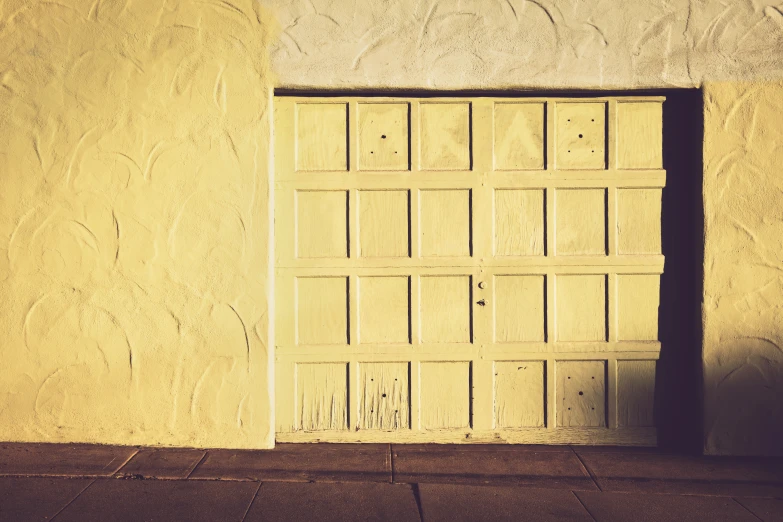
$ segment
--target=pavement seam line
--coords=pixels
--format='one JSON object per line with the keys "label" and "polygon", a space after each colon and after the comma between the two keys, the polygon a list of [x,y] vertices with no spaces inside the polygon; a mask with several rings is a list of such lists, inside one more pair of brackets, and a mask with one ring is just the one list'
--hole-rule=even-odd
{"label": "pavement seam line", "polygon": [[593,521],[597,522],[597,520],[587,507],[586,505],[578,495],[575,491],[572,490],[571,492],[577,500],[582,506]]}
{"label": "pavement seam line", "polygon": [[576,457],[580,463],[582,467],[588,474],[591,479],[600,492],[604,492],[603,491],[595,475],[590,468],[582,458],[575,450],[572,446],[569,446],[571,450]]}
{"label": "pavement seam line", "polygon": [[390,464],[391,470],[391,483],[395,483],[395,475],[394,462],[394,458],[393,447],[391,443],[388,445],[389,449]]}
{"label": "pavement seam line", "polygon": [[198,468],[204,461],[207,458],[209,451],[205,449],[204,454],[188,473],[185,478],[186,480],[190,478],[191,476]]}
{"label": "pavement seam line", "polygon": [[121,465],[108,475],[110,477],[115,475],[119,473],[137,454],[139,454],[140,450],[141,449],[137,448],[136,449]]}
{"label": "pavement seam line", "polygon": [[91,482],[76,495],[64,506],[51,517],[51,520],[54,520],[77,499],[89,488],[99,479],[94,478]]}
{"label": "pavement seam line", "polygon": [[248,505],[247,509],[246,509],[240,522],[244,522],[253,504],[254,503],[263,484],[263,482],[259,482],[258,486]]}
{"label": "pavement seam line", "polygon": [[733,497],[731,497],[734,502],[741,506],[744,510],[748,512],[757,519],[763,522],[764,519],[763,519],[757,515],[746,506],[740,502],[737,498]]}

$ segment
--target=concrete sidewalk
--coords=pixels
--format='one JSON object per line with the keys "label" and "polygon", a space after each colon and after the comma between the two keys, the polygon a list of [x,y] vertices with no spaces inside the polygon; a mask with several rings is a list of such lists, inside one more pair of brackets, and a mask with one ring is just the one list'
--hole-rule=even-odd
{"label": "concrete sidewalk", "polygon": [[332,520],[455,521],[466,520],[729,521],[783,520],[783,458],[732,458],[679,456],[649,449],[549,446],[453,445],[281,445],[269,451],[201,450],[98,446],[0,443],[0,521],[51,520],[237,521]]}

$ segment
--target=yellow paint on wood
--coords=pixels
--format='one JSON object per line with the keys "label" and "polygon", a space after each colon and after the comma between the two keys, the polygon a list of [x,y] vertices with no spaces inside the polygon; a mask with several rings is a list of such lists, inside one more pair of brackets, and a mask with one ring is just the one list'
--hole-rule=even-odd
{"label": "yellow paint on wood", "polygon": [[468,170],[471,166],[470,120],[470,103],[442,103],[420,103],[420,162],[422,170]]}
{"label": "yellow paint on wood", "polygon": [[297,344],[306,345],[346,344],[348,340],[347,335],[347,291],[348,279],[343,277],[303,277],[296,280]]}
{"label": "yellow paint on wood", "polygon": [[494,164],[496,170],[540,170],[544,168],[544,103],[496,103],[494,107]]}
{"label": "yellow paint on wood", "polygon": [[602,169],[606,167],[605,156],[605,141],[606,127],[605,122],[606,104],[601,102],[559,102],[555,104],[556,168],[561,169]]}
{"label": "yellow paint on wood", "polygon": [[365,344],[408,343],[410,339],[409,328],[409,277],[359,277],[359,342]]}
{"label": "yellow paint on wood", "polygon": [[555,278],[556,296],[556,310],[557,340],[562,341],[606,341],[606,275],[560,275]]}
{"label": "yellow paint on wood", "polygon": [[469,427],[470,423],[470,362],[421,362],[420,367],[420,402],[419,411],[422,430],[432,430]]}
{"label": "yellow paint on wood", "polygon": [[472,306],[471,299],[470,276],[426,276],[420,278],[420,315],[421,343],[466,343],[471,342],[471,312]]}
{"label": "yellow paint on wood", "polygon": [[606,255],[606,191],[602,189],[563,189],[555,191],[556,255]]}
{"label": "yellow paint on wood", "polygon": [[617,361],[617,375],[618,427],[639,427],[654,426],[654,396],[656,361]]}
{"label": "yellow paint on wood", "polygon": [[557,383],[556,397],[557,423],[558,427],[601,427],[606,426],[605,363],[601,361],[558,361],[556,365]]}
{"label": "yellow paint on wood", "polygon": [[495,323],[494,327],[495,337],[495,342],[501,343],[516,342],[543,342],[545,338],[544,318],[545,314],[545,287],[544,276],[537,275],[515,276],[507,275],[505,276],[496,276],[494,282],[495,297],[494,306]]}
{"label": "yellow paint on wood", "polygon": [[359,108],[359,170],[397,171],[408,169],[409,132],[408,128],[409,114],[409,103],[360,103]]}
{"label": "yellow paint on wood", "polygon": [[660,277],[656,275],[621,274],[617,276],[618,326],[618,341],[641,341],[658,339],[658,312],[660,289]]}
{"label": "yellow paint on wood", "polygon": [[348,430],[347,409],[348,400],[347,375],[347,365],[343,363],[319,363],[317,364],[298,364],[296,370],[298,419],[297,428],[306,431]]}
{"label": "yellow paint on wood", "polygon": [[301,258],[322,258],[347,257],[348,253],[347,208],[348,200],[346,191],[297,191],[296,196],[296,248],[297,256]]}
{"label": "yellow paint on wood", "polygon": [[334,171],[347,170],[347,105],[343,103],[303,103],[297,104],[296,147],[296,160],[297,170],[304,171]]}
{"label": "yellow paint on wood", "polygon": [[545,426],[545,361],[501,361],[494,364],[495,396],[495,428],[532,428]]}
{"label": "yellow paint on wood", "polygon": [[409,363],[360,363],[359,406],[359,430],[381,430],[390,431],[406,429],[410,428],[409,417]]}
{"label": "yellow paint on wood", "polygon": [[[439,442],[494,441],[540,443],[649,443],[656,439],[653,426],[620,426],[623,405],[618,405],[618,361],[648,361],[656,358],[661,345],[644,332],[657,318],[656,302],[646,285],[658,284],[663,259],[628,246],[627,221],[636,227],[635,239],[643,244],[659,226],[660,213],[640,216],[627,212],[628,196],[643,195],[654,204],[666,179],[661,170],[618,171],[615,164],[588,165],[542,162],[557,155],[557,113],[546,114],[544,107],[559,104],[569,109],[607,110],[615,123],[617,100],[414,99],[349,97],[318,101],[347,103],[350,117],[346,142],[353,144],[346,173],[301,172],[292,167],[295,133],[282,123],[279,127],[278,236],[276,356],[280,366],[280,441]],[[311,433],[303,432],[293,414],[298,396],[292,382],[296,364],[346,364],[349,360],[346,411],[348,429],[321,427]],[[295,222],[311,221],[308,256],[295,256]],[[615,145],[617,130],[598,118],[596,134],[575,139],[575,150],[596,138],[602,143],[606,132]],[[408,172],[387,153],[403,141],[415,154]],[[305,98],[283,98],[277,118],[293,122],[295,104],[311,101]],[[313,195],[311,217],[291,205],[297,193]],[[410,129],[401,121],[410,105]],[[317,292],[326,297],[307,300],[306,294]],[[639,293],[634,277],[645,278]],[[547,174],[517,171],[543,168]]]}
{"label": "yellow paint on wood", "polygon": [[658,102],[619,102],[617,106],[617,167],[627,169],[656,169],[662,167],[662,104]]}
{"label": "yellow paint on wood", "polygon": [[619,189],[617,197],[617,207],[618,254],[661,254],[661,189]]}
{"label": "yellow paint on wood", "polygon": [[420,195],[420,252],[422,256],[470,256],[471,223],[470,206],[471,190],[421,190]]}
{"label": "yellow paint on wood", "polygon": [[409,194],[407,190],[385,190],[381,191],[363,190],[359,192],[359,249],[361,257],[407,257],[409,253]]}
{"label": "yellow paint on wood", "polygon": [[495,256],[539,256],[544,255],[544,246],[545,242],[544,233],[544,205],[545,195],[543,190],[515,190],[495,190]]}

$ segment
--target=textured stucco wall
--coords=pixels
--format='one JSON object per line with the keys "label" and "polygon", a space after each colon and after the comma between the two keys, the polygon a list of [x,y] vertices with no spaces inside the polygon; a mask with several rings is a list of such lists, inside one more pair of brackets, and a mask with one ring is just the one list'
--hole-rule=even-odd
{"label": "textured stucco wall", "polygon": [[0,440],[251,447],[272,445],[268,314],[270,95],[267,51],[269,35],[260,6],[254,1],[64,1],[4,0],[0,7]]}
{"label": "textured stucco wall", "polygon": [[704,200],[705,204],[704,336],[705,424],[706,450],[711,453],[783,454],[783,123],[783,83],[757,83],[705,84]]}
{"label": "textured stucco wall", "polygon": [[699,86],[702,81],[780,77],[783,70],[783,5],[780,1],[760,0],[747,1],[681,0],[658,1],[634,0],[260,0],[276,12],[282,32],[272,51],[272,64],[279,77],[279,84],[288,87],[329,87],[333,88],[396,87],[465,89],[470,88],[610,88]]}

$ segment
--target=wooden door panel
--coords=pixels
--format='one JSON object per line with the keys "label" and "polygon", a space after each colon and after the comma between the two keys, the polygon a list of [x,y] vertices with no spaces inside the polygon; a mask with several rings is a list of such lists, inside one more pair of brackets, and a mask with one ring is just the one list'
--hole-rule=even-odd
{"label": "wooden door panel", "polygon": [[495,226],[495,256],[543,256],[545,252],[545,191],[541,189],[516,190],[502,189],[495,191],[495,210],[494,214]]}
{"label": "wooden door panel", "polygon": [[422,190],[419,195],[420,209],[419,227],[420,235],[420,256],[425,257],[458,257],[471,256],[471,191],[467,189],[447,189],[443,190]]}
{"label": "wooden door panel", "polygon": [[359,430],[374,430],[393,431],[406,430],[410,428],[409,363],[387,363],[362,363],[360,367],[359,401]]}
{"label": "wooden door panel", "polygon": [[409,278],[401,276],[358,277],[359,309],[359,343],[367,344],[410,343],[410,295],[409,291],[410,285]]}
{"label": "wooden door panel", "polygon": [[359,216],[358,220],[359,236],[359,256],[364,257],[408,257],[410,253],[410,223],[409,190],[364,190],[358,192],[359,206]]}

